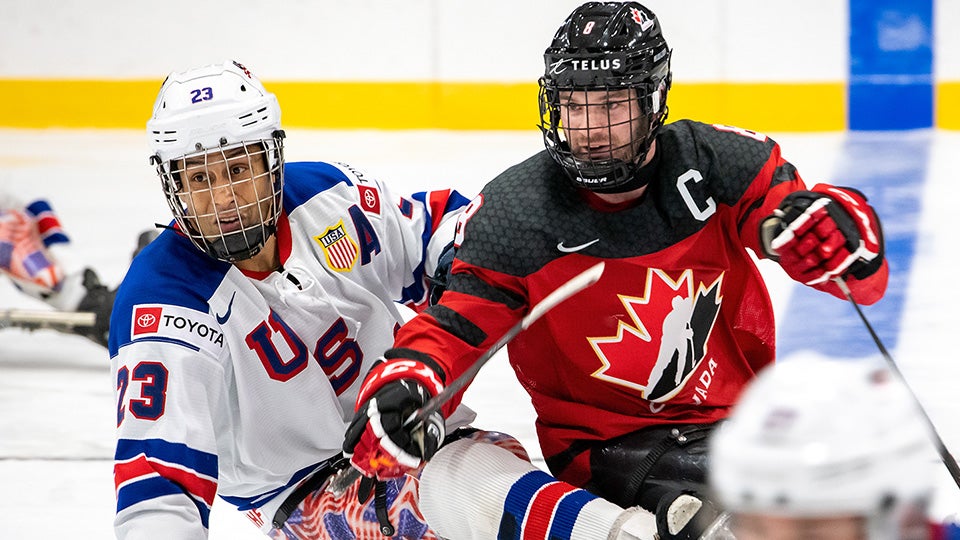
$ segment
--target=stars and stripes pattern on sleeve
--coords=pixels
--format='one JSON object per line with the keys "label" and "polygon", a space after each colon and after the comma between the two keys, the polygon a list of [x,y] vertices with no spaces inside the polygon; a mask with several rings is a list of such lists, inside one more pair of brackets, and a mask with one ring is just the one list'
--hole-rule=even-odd
{"label": "stars and stripes pattern on sleeve", "polygon": [[45,200],[39,199],[27,205],[26,211],[35,221],[37,225],[39,233],[46,247],[49,247],[55,244],[69,242],[69,238],[63,230],[59,219],[49,203]]}
{"label": "stars and stripes pattern on sleeve", "polygon": [[459,209],[467,205],[470,201],[458,192],[450,189],[425,192],[414,193],[413,198],[421,202],[425,206],[429,216],[430,228],[426,232],[428,235],[437,230],[443,218],[449,213]]}
{"label": "stars and stripes pattern on sleeve", "polygon": [[163,496],[182,495],[190,497],[196,506],[204,527],[209,527],[209,514],[216,494],[218,463],[216,455],[192,449],[181,443],[173,443],[160,439],[120,439],[117,444],[114,471],[118,513],[131,507]]}

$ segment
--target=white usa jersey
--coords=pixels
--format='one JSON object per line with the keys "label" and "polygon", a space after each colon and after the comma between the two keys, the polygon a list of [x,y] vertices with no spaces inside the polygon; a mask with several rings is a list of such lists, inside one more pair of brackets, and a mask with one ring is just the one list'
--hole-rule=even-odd
{"label": "white usa jersey", "polygon": [[339,451],[364,374],[390,345],[402,319],[394,301],[420,306],[427,296],[425,277],[432,275],[438,254],[453,240],[456,216],[469,201],[455,191],[422,192],[408,197],[393,196],[384,186],[346,166],[316,162],[286,164],[283,209],[276,233],[283,270],[255,275],[206,256],[175,230],[166,230],[134,260],[118,292],[111,320],[109,347],[116,392],[118,436],[114,470],[117,499],[116,531],[119,538],[195,538],[206,534],[210,508],[216,495],[244,510],[256,510],[269,522],[275,509],[298,482]]}

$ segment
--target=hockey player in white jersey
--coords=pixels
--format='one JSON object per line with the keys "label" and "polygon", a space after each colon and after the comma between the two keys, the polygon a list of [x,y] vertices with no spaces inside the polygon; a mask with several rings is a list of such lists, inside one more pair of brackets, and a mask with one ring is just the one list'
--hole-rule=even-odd
{"label": "hockey player in white jersey", "polygon": [[930,523],[927,512],[934,496],[939,466],[927,420],[907,386],[890,369],[874,360],[841,361],[817,359],[800,359],[781,362],[764,369],[744,393],[727,421],[719,428],[711,441],[710,483],[719,500],[732,514],[726,528],[707,533],[704,540],[727,540],[732,532],[738,540],[960,540],[960,523]]}
{"label": "hockey player in white jersey", "polygon": [[[454,191],[423,192],[403,197],[345,164],[317,162],[285,163],[278,102],[248,70],[234,61],[171,74],[163,84],[147,127],[152,156],[175,221],[135,259],[117,294],[109,345],[116,395],[118,436],[114,468],[117,502],[115,528],[118,538],[199,538],[207,535],[209,511],[216,495],[242,510],[263,532],[275,538],[380,538],[382,533],[403,538],[434,538],[417,509],[417,480],[411,475],[377,485],[360,482],[338,496],[323,489],[327,478],[346,464],[339,452],[363,376],[389,345],[402,319],[395,303],[424,304],[438,257],[453,239],[456,216],[468,200]],[[446,425],[449,431],[471,419],[466,409]]]}

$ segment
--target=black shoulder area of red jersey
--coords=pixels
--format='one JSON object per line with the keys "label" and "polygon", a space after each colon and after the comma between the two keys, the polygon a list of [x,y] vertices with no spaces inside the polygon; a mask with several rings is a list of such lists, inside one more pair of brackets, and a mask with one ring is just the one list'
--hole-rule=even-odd
{"label": "black shoulder area of red jersey", "polygon": [[[457,254],[463,262],[510,275],[525,276],[533,273],[552,261],[573,253],[601,258],[627,258],[641,256],[664,250],[699,231],[719,213],[738,203],[772,154],[775,142],[691,121],[678,121],[664,127],[657,139],[657,170],[642,200],[637,205],[615,212],[604,212],[591,207],[545,150],[504,171],[482,189],[483,204],[465,225],[463,240]],[[699,210],[709,206],[711,199],[718,210],[705,218]]]}
{"label": "black shoulder area of red jersey", "polygon": [[661,152],[661,177],[676,178],[692,169],[700,172],[705,181],[697,182],[720,202],[730,205],[735,204],[755,179],[770,158],[777,143],[765,135],[740,128],[715,124],[709,124],[688,120],[680,120],[664,126],[657,138],[657,144]]}

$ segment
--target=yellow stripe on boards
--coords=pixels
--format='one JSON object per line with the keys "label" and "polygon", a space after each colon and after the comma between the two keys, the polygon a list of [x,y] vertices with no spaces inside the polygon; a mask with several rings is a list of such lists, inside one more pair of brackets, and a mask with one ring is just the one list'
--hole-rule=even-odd
{"label": "yellow stripe on boards", "polygon": [[937,85],[934,104],[935,104],[935,122],[939,128],[954,130],[960,130],[960,82],[944,82]]}
{"label": "yellow stripe on boards", "polygon": [[671,120],[687,118],[710,123],[720,123],[762,132],[818,132],[843,130],[846,126],[846,85],[842,83],[707,83],[682,84],[675,82],[671,90],[668,102]]}
{"label": "yellow stripe on boards", "polygon": [[514,130],[535,129],[537,120],[537,84],[522,84],[430,82],[380,82],[372,83],[346,82],[268,83],[266,87],[277,94],[283,113],[283,125],[291,127],[309,128],[352,129],[356,128],[393,129]]}
{"label": "yellow stripe on boards", "polygon": [[63,80],[34,80],[0,79],[0,126],[20,128],[46,128],[53,127],[76,128],[121,128],[144,127],[152,112],[152,106],[162,80],[151,81]]}
{"label": "yellow stripe on boards", "polygon": [[[283,125],[290,128],[365,129],[536,130],[538,118],[536,83],[437,82],[266,82],[266,86],[279,97],[283,113]],[[676,80],[669,96],[670,120],[688,118],[713,123],[723,123],[763,132],[817,132],[846,129],[846,84],[841,82],[813,83],[688,83]],[[100,80],[0,79],[0,127],[25,128],[144,128],[161,80]],[[960,82],[938,84],[937,127],[960,130]]]}

